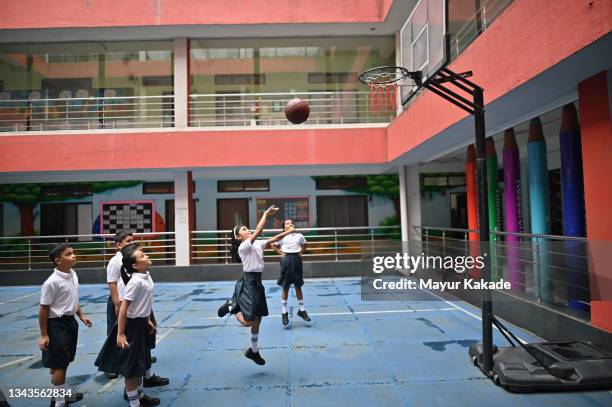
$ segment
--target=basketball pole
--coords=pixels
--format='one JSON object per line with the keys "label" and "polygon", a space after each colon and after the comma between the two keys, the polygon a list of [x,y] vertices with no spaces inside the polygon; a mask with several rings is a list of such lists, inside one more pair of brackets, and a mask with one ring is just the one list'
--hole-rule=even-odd
{"label": "basketball pole", "polygon": [[[489,249],[490,251],[490,235],[488,215],[488,203],[485,150],[485,141],[486,137],[485,124],[484,92],[483,88],[466,79],[472,75],[471,71],[460,73],[456,73],[447,68],[442,68],[422,85],[434,93],[474,116],[475,124],[475,142],[477,157],[478,210],[481,251],[484,255],[484,279],[488,282],[491,277]],[[478,361],[479,368],[487,376],[492,376],[493,360],[493,311],[491,294],[490,290],[484,290],[481,301],[482,323],[482,360]],[[453,85],[453,89],[447,88],[446,84]],[[460,95],[458,91],[465,92],[466,96]],[[467,96],[471,96],[471,101]]]}

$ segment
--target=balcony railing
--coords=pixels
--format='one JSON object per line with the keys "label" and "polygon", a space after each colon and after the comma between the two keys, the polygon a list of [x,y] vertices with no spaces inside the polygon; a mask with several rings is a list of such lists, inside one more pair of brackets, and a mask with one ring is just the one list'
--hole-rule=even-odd
{"label": "balcony railing", "polygon": [[12,100],[0,100],[0,131],[18,132],[25,131],[82,130],[107,129],[138,128],[153,128],[170,127],[174,126],[173,95],[164,95],[162,96],[103,97]]}
{"label": "balcony railing", "polygon": [[285,117],[284,108],[287,102],[293,98],[300,98],[308,102],[310,109],[310,116],[304,124],[309,125],[366,123],[388,123],[395,116],[395,112],[388,112],[381,114],[373,114],[370,110],[370,92],[342,91],[338,92],[271,93],[213,94],[194,94],[190,96],[190,108],[189,125],[196,127],[235,126],[248,126],[267,125],[271,126],[292,125]]}
{"label": "balcony railing", "polygon": [[[503,279],[512,283],[512,294],[555,309],[588,321],[588,308],[590,301],[588,248],[589,243],[586,238],[492,231],[489,247],[492,280]],[[410,251],[417,250],[418,254],[448,256],[473,256],[480,248],[469,242],[469,233],[477,230],[418,226],[414,228],[423,236],[419,247]]]}
{"label": "balcony railing", "polygon": [[[333,261],[361,259],[365,254],[384,251],[397,248],[400,244],[401,235],[399,226],[383,226],[371,227],[365,226],[363,227],[307,228],[298,230],[307,240],[307,250],[303,257],[305,261]],[[197,263],[230,263],[231,259],[229,254],[231,235],[231,230],[192,231],[192,260]],[[279,256],[272,248],[265,251],[265,261],[278,261]],[[279,230],[264,230],[263,237],[270,237],[282,231]]]}

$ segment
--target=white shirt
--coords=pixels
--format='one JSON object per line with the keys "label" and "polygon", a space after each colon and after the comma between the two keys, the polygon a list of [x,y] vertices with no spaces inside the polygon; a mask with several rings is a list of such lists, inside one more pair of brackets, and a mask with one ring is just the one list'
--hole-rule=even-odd
{"label": "white shirt", "polygon": [[49,318],[56,318],[64,316],[70,316],[75,315],[78,310],[79,304],[79,286],[77,274],[72,270],[68,273],[62,272],[56,268],[43,284],[41,288],[41,295],[40,304],[50,306]]}
{"label": "white shirt", "polygon": [[121,277],[122,257],[122,253],[118,250],[115,255],[110,260],[107,266],[107,283],[116,282],[118,290],[120,300],[123,299],[125,292],[125,285]]}
{"label": "white shirt", "polygon": [[153,280],[152,280],[148,271],[145,273],[133,272],[126,287],[123,299],[130,301],[127,312],[127,318],[141,318],[150,316],[152,309],[154,286]]}
{"label": "white shirt", "polygon": [[296,233],[291,233],[285,236],[280,240],[276,242],[280,247],[281,251],[284,253],[299,253],[301,250],[301,246],[307,243],[303,235],[300,233],[294,232]]}
{"label": "white shirt", "polygon": [[238,253],[242,261],[244,272],[262,272],[264,268],[263,249],[268,241],[263,239],[259,240],[255,240],[252,244],[250,238],[241,243],[238,249]]}

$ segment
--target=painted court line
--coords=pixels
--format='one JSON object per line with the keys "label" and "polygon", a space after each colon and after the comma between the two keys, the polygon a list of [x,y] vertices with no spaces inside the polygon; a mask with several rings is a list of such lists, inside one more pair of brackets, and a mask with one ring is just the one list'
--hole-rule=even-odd
{"label": "painted court line", "polygon": [[[464,309],[441,297],[429,291],[430,290],[424,290],[433,296],[450,305],[460,311],[480,321],[482,321],[482,320],[481,316],[479,316]],[[524,344],[526,344],[529,343],[519,336],[515,334],[515,336]],[[493,328],[499,331],[499,329],[495,326],[493,326]]]}
{"label": "painted court line", "polygon": [[38,292],[34,292],[36,293],[33,293],[19,297],[9,300],[5,302],[0,303],[0,305],[3,305],[17,300],[29,297],[40,293]]}
{"label": "painted court line", "polygon": [[[309,315],[314,316],[330,316],[345,315],[376,314],[399,313],[410,313],[425,312],[448,311],[457,311],[461,309],[454,307],[452,308],[442,308],[420,309],[412,309],[390,310],[365,311],[343,312],[314,313],[309,313]],[[221,319],[218,317],[202,317],[198,319],[207,320],[212,320]],[[272,317],[282,317],[278,314],[274,314],[269,316],[265,318]]]}
{"label": "painted court line", "polygon": [[23,361],[31,359],[36,357],[40,355],[32,355],[34,356],[30,356],[22,358],[0,365],[0,369],[3,368],[19,363]]}
{"label": "painted court line", "polygon": [[177,327],[184,321],[182,320],[181,320],[176,323],[175,323],[173,327],[172,327],[166,332],[158,338],[156,342],[158,344],[166,337]]}

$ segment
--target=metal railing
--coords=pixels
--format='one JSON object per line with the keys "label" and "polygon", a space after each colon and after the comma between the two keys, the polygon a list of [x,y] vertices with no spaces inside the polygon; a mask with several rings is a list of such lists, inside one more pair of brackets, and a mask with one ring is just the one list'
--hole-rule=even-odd
{"label": "metal railing", "polygon": [[[309,228],[297,229],[307,240],[307,250],[303,256],[304,261],[333,261],[361,259],[365,254],[382,251],[386,249],[397,247],[401,237],[399,226],[387,226],[371,227],[365,226],[363,227]],[[197,263],[232,263],[229,252],[232,230],[192,231],[192,262]],[[266,261],[278,261],[279,256],[273,249],[267,249],[264,257]],[[263,237],[270,237],[282,230],[264,230]]]}
{"label": "metal railing", "polygon": [[[76,268],[104,268],[115,253],[112,234],[89,234],[85,235],[34,236],[24,237],[0,237],[0,270],[21,270],[48,269],[52,266],[48,253],[53,245],[63,242],[69,242],[77,256],[77,263]],[[148,256],[157,264],[164,264],[171,265],[175,264],[175,232],[156,232],[152,233],[134,233],[135,240],[144,247]]]}
{"label": "metal railing", "polygon": [[[486,251],[490,253],[491,279],[496,281],[502,279],[512,282],[512,294],[542,304],[559,309],[561,311],[587,320],[590,301],[588,243],[587,238],[551,235],[503,232],[495,230],[491,234],[491,240]],[[421,244],[417,249],[426,255],[455,256],[473,256],[481,250],[480,242],[469,242],[469,233],[478,233],[478,230],[460,229],[420,226],[414,226],[415,230],[420,231],[422,239]],[[467,278],[469,273],[463,273]]]}
{"label": "metal railing", "polygon": [[285,118],[284,107],[291,98],[300,98],[308,102],[310,109],[310,115],[305,125],[369,123],[388,123],[395,115],[395,111],[378,114],[370,112],[370,93],[366,91],[342,91],[338,92],[305,92],[283,93],[253,93],[231,94],[190,94],[189,113],[189,125],[196,127],[235,126],[247,126],[268,125],[275,126],[292,124]]}
{"label": "metal railing", "polygon": [[474,16],[470,19],[455,33],[451,33],[451,58],[453,59],[457,56],[475,40],[481,33],[485,31],[488,27],[514,0],[482,0],[479,11],[474,13]]}
{"label": "metal railing", "polygon": [[174,101],[172,95],[160,95],[158,96],[146,96],[67,98],[8,100],[0,100],[0,131],[10,132],[33,131],[76,130],[110,129],[133,128],[158,128],[174,126]]}

